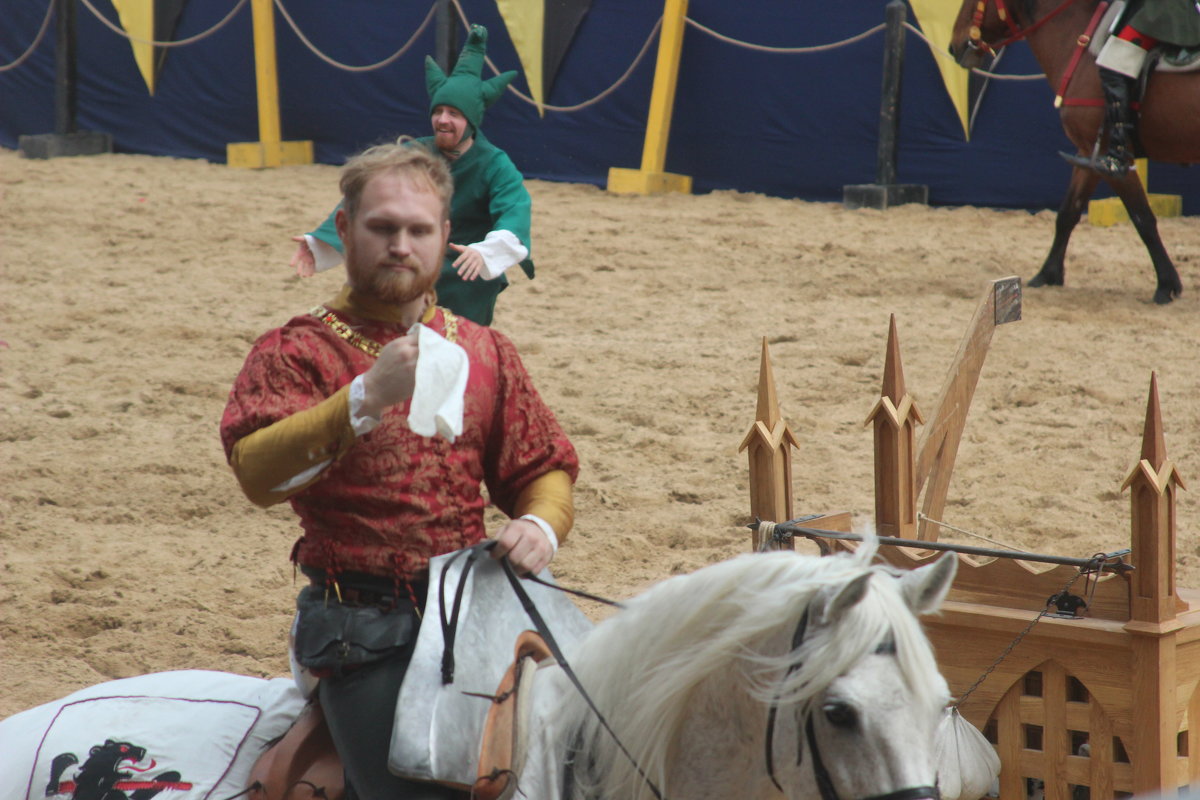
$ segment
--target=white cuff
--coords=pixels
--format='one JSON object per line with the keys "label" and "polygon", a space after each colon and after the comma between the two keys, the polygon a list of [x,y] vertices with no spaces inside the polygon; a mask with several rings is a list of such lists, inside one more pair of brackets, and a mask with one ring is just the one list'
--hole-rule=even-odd
{"label": "white cuff", "polygon": [[323,272],[337,266],[343,262],[343,255],[333,246],[309,234],[304,234],[306,242],[313,256],[316,272]]}
{"label": "white cuff", "polygon": [[314,478],[322,471],[332,463],[332,459],[328,459],[314,466],[307,469],[284,482],[272,488],[271,491],[283,493],[308,482]]}
{"label": "white cuff", "polygon": [[349,407],[350,423],[356,435],[360,436],[370,432],[379,424],[381,420],[361,413],[361,408],[365,398],[364,375],[360,374],[354,378],[350,385],[349,396]]}
{"label": "white cuff", "polygon": [[552,547],[552,554],[556,554],[558,549],[558,539],[553,529],[546,521],[535,515],[527,514],[519,518],[531,521],[539,527],[546,536]]}
{"label": "white cuff", "polygon": [[530,252],[511,231],[504,230],[492,230],[482,242],[467,245],[482,254],[484,262],[482,274],[485,279],[491,280],[497,278],[510,268],[524,260]]}

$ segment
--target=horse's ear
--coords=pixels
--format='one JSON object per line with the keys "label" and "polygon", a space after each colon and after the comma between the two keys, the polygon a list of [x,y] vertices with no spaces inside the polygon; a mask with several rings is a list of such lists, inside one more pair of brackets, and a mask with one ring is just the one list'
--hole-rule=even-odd
{"label": "horse's ear", "polygon": [[901,579],[901,590],[908,606],[917,616],[937,611],[950,588],[956,573],[958,562],[956,554],[952,552],[947,552],[932,564],[909,571]]}
{"label": "horse's ear", "polygon": [[815,625],[822,626],[833,624],[848,610],[860,602],[865,596],[872,573],[866,572],[839,586],[827,587],[820,590],[813,599],[810,605],[810,617]]}

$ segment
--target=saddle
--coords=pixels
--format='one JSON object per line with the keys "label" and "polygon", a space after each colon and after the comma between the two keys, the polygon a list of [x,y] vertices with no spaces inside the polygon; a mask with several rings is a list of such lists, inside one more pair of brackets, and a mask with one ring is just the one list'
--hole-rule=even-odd
{"label": "saddle", "polygon": [[[514,794],[527,750],[528,728],[532,698],[531,684],[538,665],[551,658],[550,650],[539,634],[526,630],[518,638],[514,648],[514,659],[497,688],[488,713],[481,745],[477,780],[471,790],[473,798],[481,800],[507,800]],[[342,765],[325,722],[322,709],[314,696],[288,731],[261,755],[251,771],[246,796],[251,800],[343,800],[345,789]]]}

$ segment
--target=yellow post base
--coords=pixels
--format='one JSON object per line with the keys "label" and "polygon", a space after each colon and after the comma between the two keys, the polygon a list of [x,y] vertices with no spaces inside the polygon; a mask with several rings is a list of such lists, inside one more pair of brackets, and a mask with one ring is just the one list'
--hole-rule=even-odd
{"label": "yellow post base", "polygon": [[674,192],[691,194],[692,189],[692,180],[690,176],[664,172],[654,172],[638,169],[614,168],[609,169],[607,191],[614,193],[631,193],[647,195]]}
{"label": "yellow post base", "polygon": [[[1114,197],[1090,201],[1088,207],[1088,220],[1093,226],[1107,227],[1112,225],[1129,221],[1129,216],[1120,199]],[[1157,218],[1177,217],[1182,215],[1182,199],[1180,195],[1148,194],[1147,196],[1151,209]]]}
{"label": "yellow post base", "polygon": [[[1144,158],[1135,159],[1134,167],[1145,191],[1151,210],[1157,218],[1177,217],[1182,215],[1182,198],[1178,195],[1152,194],[1148,188],[1148,160]],[[1128,214],[1119,198],[1107,198],[1089,202],[1088,211],[1088,220],[1093,225],[1103,227],[1130,221]]]}
{"label": "yellow post base", "polygon": [[227,144],[227,163],[229,167],[254,169],[290,165],[305,165],[314,163],[313,148],[313,141],[286,141],[275,143],[254,142],[234,143]]}

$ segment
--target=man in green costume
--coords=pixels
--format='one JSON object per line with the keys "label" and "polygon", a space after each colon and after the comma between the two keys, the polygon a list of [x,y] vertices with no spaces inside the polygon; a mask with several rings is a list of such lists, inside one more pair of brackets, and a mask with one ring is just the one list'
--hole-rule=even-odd
{"label": "man in green costume", "polygon": [[[507,155],[484,137],[481,127],[484,111],[498,99],[517,73],[511,70],[485,81],[481,79],[487,36],[485,27],[474,25],[453,71],[447,76],[432,58],[426,57],[426,85],[429,95],[433,135],[410,141],[431,148],[448,161],[454,185],[451,212],[451,239],[436,287],[438,304],[481,325],[491,325],[497,296],[509,284],[504,272],[517,263],[531,279],[535,272],[529,256],[531,200],[520,173]],[[291,264],[302,278],[341,264],[343,247],[334,227],[336,210],[313,232],[292,238],[299,243]]]}
{"label": "man in green costume", "polygon": [[1107,150],[1100,154],[1098,141],[1096,152],[1089,156],[1062,153],[1063,157],[1074,165],[1091,169],[1106,177],[1120,177],[1126,174],[1133,162],[1136,116],[1132,107],[1136,86],[1151,50],[1159,45],[1189,49],[1200,47],[1200,2],[1196,0],[1134,0],[1124,15],[1124,24],[1106,40],[1096,60],[1104,93],[1105,119],[1100,135],[1108,133]]}

